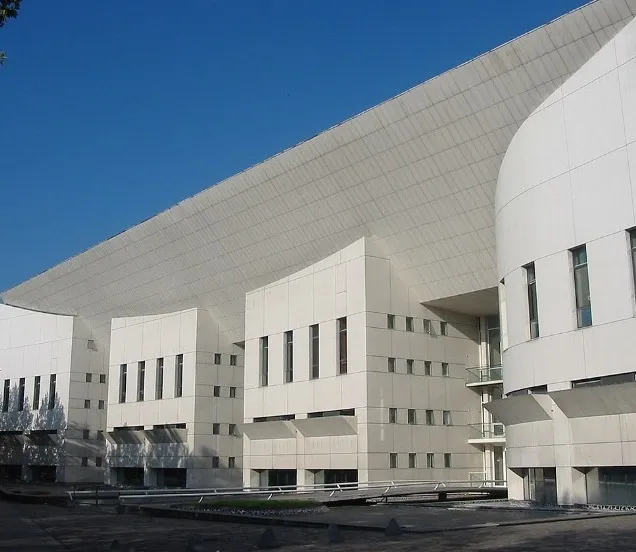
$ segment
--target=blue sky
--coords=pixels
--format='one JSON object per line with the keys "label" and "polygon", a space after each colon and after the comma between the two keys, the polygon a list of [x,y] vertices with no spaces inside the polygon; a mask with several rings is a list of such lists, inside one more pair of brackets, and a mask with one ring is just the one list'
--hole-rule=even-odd
{"label": "blue sky", "polygon": [[178,201],[386,99],[585,3],[581,0],[534,0],[526,2],[503,0],[273,0],[133,0],[129,2],[24,1],[20,16],[0,29],[0,46],[9,57],[0,74],[0,290],[6,289],[171,206]]}

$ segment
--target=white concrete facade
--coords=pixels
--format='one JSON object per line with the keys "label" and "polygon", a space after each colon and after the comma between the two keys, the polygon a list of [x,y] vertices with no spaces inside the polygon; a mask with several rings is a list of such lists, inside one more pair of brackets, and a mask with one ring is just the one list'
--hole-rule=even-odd
{"label": "white concrete facade", "polygon": [[[635,464],[630,423],[636,413],[631,380],[618,386],[614,375],[629,379],[636,294],[629,231],[635,227],[635,32],[636,0],[597,0],[418,86],[182,202],[168,210],[3,293],[0,318],[0,378],[31,391],[37,375],[59,374],[58,393],[77,428],[107,432],[103,465],[107,481],[167,485],[209,486],[342,480],[428,479],[507,478],[513,498],[547,498],[567,502],[609,500],[605,482]],[[78,448],[55,467],[59,480],[90,479],[93,455]],[[28,430],[18,413],[2,413],[6,441],[17,451],[15,432]],[[98,399],[107,409],[83,419],[77,411]],[[100,398],[85,373],[104,375]],[[155,394],[158,360],[163,359],[163,393]],[[346,374],[341,372],[342,328],[346,321]],[[267,338],[268,378],[262,379],[263,338]],[[51,341],[39,342],[53,324],[62,332]],[[574,276],[588,288],[574,295]],[[20,472],[29,475],[29,463],[21,455]],[[179,396],[175,396],[178,366],[182,367]],[[126,373],[125,398],[120,384],[123,365]],[[143,398],[138,384],[143,366]]]}
{"label": "white concrete facade", "polygon": [[77,317],[41,313],[0,304],[0,383],[2,387],[2,408],[0,412],[0,468],[9,479],[79,482],[99,482],[103,480],[104,441],[100,431],[105,427],[105,412],[107,361],[104,352],[96,347],[84,323]]}
{"label": "white concrete facade", "polygon": [[[504,352],[504,389],[508,397],[493,407],[507,425],[508,459],[513,498],[527,497],[535,475],[528,470],[543,468],[554,489],[552,499],[564,503],[596,501],[599,497],[598,483],[605,473],[628,473],[622,468],[636,466],[636,438],[630,427],[636,419],[636,388],[633,359],[636,354],[635,282],[629,234],[636,224],[636,22],[631,22],[544,102],[522,126],[512,142],[502,164],[497,193],[496,223],[499,276],[505,287],[507,324],[507,348]],[[535,264],[539,336],[531,338],[529,320],[529,300],[526,268],[530,262]],[[582,302],[577,303],[575,291],[576,248],[586,249],[585,277],[581,278]]]}

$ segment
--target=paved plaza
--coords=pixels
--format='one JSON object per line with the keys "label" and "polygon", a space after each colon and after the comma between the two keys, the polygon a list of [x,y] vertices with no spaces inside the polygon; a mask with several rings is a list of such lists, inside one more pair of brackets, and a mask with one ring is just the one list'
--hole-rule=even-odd
{"label": "paved plaza", "polygon": [[[625,515],[556,521],[569,517],[553,515],[539,523],[503,526],[488,526],[477,529],[457,530],[471,524],[539,520],[537,512],[472,511],[434,508],[387,507],[382,508],[350,509],[342,510],[342,522],[351,521],[356,515],[360,520],[368,514],[371,523],[394,513],[402,525],[418,530],[447,527],[448,531],[434,533],[406,534],[394,540],[387,539],[381,532],[365,531],[342,531],[345,541],[340,544],[328,544],[326,530],[288,527],[273,527],[282,549],[286,551],[312,551],[316,550],[351,551],[443,551],[551,551],[570,549],[580,551],[636,551],[636,515]],[[92,508],[66,509],[52,506],[17,505],[0,502],[0,552],[11,551],[31,552],[84,551],[98,552],[108,550],[114,538],[140,551],[183,551],[192,537],[198,541],[201,550],[232,552],[255,550],[258,539],[264,530],[264,526],[145,517],[138,515],[120,515]]]}

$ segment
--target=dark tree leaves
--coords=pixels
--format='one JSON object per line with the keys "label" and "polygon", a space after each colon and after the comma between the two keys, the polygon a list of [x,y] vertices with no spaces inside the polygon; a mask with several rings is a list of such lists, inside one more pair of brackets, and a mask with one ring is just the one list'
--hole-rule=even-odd
{"label": "dark tree leaves", "polygon": [[[21,0],[0,0],[0,27],[3,27],[6,22],[10,19],[13,19],[17,17],[20,8]],[[0,50],[0,67],[4,62],[6,56],[4,52]]]}

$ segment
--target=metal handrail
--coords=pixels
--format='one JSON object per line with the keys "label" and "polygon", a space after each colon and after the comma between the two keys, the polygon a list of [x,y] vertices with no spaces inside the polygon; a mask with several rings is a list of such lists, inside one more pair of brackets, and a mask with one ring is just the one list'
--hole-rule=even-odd
{"label": "metal handrail", "polygon": [[503,423],[497,422],[470,424],[469,427],[478,432],[484,438],[494,438],[505,437],[505,427]]}
{"label": "metal handrail", "polygon": [[[397,481],[355,482],[347,483],[276,486],[255,488],[245,487],[221,488],[186,489],[150,489],[141,491],[130,489],[115,489],[109,490],[102,488],[99,493],[104,499],[109,495],[121,502],[128,500],[136,500],[154,498],[189,498],[202,500],[207,497],[236,496],[261,496],[266,495],[268,501],[276,496],[291,494],[304,495],[314,493],[327,492],[330,497],[337,493],[343,493],[349,491],[370,491],[382,489],[381,495],[387,495],[389,492],[405,488],[420,489],[425,492],[435,491],[441,488],[479,489],[492,487],[501,482],[493,480],[404,480]],[[94,500],[98,494],[94,491],[86,490],[82,491],[67,491],[70,501],[84,498]]]}
{"label": "metal handrail", "polygon": [[467,380],[467,384],[478,383],[484,383],[494,381],[499,381],[503,380],[503,365],[496,365],[494,366],[485,366],[471,367],[466,369],[470,376]]}

